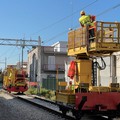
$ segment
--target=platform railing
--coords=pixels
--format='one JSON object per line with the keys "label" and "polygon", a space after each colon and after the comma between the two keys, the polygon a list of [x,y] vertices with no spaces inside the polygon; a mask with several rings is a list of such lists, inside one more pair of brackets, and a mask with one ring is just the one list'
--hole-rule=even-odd
{"label": "platform railing", "polygon": [[88,27],[79,28],[75,30],[70,31],[68,34],[68,50],[71,49],[73,49],[86,46],[87,45],[89,45],[91,39],[94,39],[94,42],[99,43],[115,43],[120,44],[120,23],[116,22],[105,22],[97,21],[93,24],[95,24],[95,26],[89,29],[94,29],[94,35],[96,35],[92,38],[89,37],[90,31],[89,33]]}
{"label": "platform railing", "polygon": [[97,21],[96,24],[96,32],[95,30],[96,35],[95,36],[96,38],[95,41],[101,43],[99,42],[103,43],[101,42],[106,43],[120,43],[119,39],[120,37],[120,23],[116,22],[101,22]]}
{"label": "platform railing", "polygon": [[78,47],[85,46],[87,44],[86,41],[88,37],[88,36],[87,32],[88,34],[87,29],[86,27],[82,28],[79,28],[75,30],[70,31],[68,34],[68,49],[77,48]]}

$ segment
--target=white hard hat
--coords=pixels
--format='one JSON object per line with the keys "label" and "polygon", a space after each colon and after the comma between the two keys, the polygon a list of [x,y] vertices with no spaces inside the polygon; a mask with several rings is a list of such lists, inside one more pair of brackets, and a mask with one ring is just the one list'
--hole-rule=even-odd
{"label": "white hard hat", "polygon": [[83,10],[79,13],[82,15],[85,15],[85,12]]}

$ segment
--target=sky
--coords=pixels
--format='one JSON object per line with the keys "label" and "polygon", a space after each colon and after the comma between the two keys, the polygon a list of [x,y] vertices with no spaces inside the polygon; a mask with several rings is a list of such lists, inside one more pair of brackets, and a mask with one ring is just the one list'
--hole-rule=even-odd
{"label": "sky", "polygon": [[[83,10],[88,14],[91,15],[95,15],[97,21],[105,21],[109,22],[120,21],[120,17],[119,13],[120,9],[120,1],[118,0],[0,0],[0,38],[15,39],[21,39],[30,40],[30,39],[34,40],[38,40],[38,36],[40,36],[41,37],[42,45],[47,46],[51,45],[59,41],[67,41],[67,39],[69,28],[75,29],[79,27],[80,27],[79,21],[78,20],[80,16],[80,11]],[[22,51],[20,46],[2,46],[1,44],[0,49],[0,68],[4,69],[5,65],[5,58],[7,64],[15,64],[19,61],[21,61]],[[31,49],[31,47],[25,47],[24,50],[24,58],[23,56],[24,61],[27,61],[27,51]]]}

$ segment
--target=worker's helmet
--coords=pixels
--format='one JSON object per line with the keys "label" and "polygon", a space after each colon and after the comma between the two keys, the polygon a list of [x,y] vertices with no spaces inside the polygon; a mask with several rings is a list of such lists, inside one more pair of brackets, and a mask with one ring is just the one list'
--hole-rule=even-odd
{"label": "worker's helmet", "polygon": [[84,13],[83,9],[80,13],[80,15],[85,15],[85,11]]}

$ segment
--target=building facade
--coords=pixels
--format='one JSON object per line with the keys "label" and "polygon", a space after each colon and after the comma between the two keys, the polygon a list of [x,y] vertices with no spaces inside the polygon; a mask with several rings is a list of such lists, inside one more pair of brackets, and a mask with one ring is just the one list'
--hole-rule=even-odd
{"label": "building facade", "polygon": [[[97,78],[96,85],[99,86],[99,81],[100,83],[100,85],[103,86],[109,86],[111,82],[112,83],[120,83],[120,52],[117,52],[113,54],[113,55],[105,57],[103,57],[105,64],[106,68],[105,66],[105,69],[99,71],[97,67]],[[74,83],[75,82],[68,77],[69,76],[67,76],[70,64],[70,61],[66,61],[65,68],[65,79],[68,84],[70,80],[71,81],[72,81],[73,85]],[[99,57],[98,59],[96,59],[99,65],[102,67],[104,66],[103,63]],[[91,78],[92,80],[92,75]]]}
{"label": "building facade", "polygon": [[65,61],[69,60],[68,59],[67,52],[67,42],[63,41],[60,41],[56,43],[51,46],[42,46],[34,48],[30,51],[29,50],[28,57],[28,75],[31,82],[42,82],[43,79],[52,78],[56,78],[56,73],[59,79],[65,79]]}
{"label": "building facade", "polygon": [[[98,68],[97,71],[97,80],[98,80],[100,79],[100,84],[103,86],[109,86],[111,82],[112,83],[120,83],[120,52],[117,52],[112,55],[108,57],[103,57],[104,60],[106,65],[106,68],[103,70],[98,71]],[[100,65],[101,67],[102,65],[102,63],[100,59],[97,60]],[[98,85],[98,81],[97,82],[97,86]]]}

